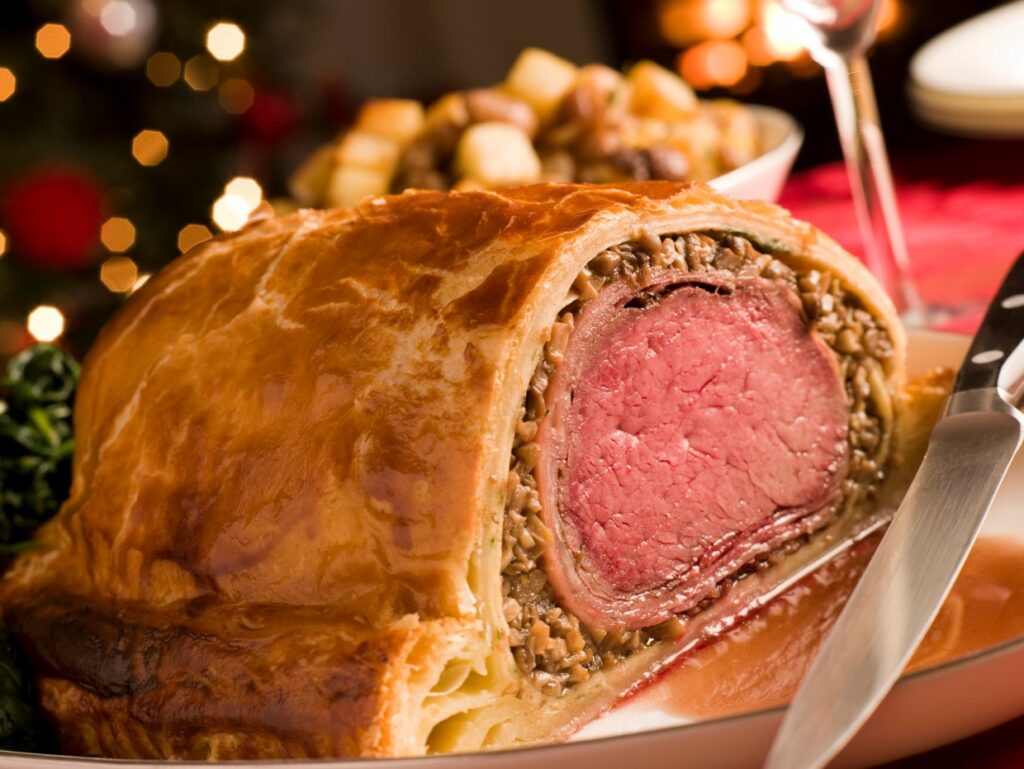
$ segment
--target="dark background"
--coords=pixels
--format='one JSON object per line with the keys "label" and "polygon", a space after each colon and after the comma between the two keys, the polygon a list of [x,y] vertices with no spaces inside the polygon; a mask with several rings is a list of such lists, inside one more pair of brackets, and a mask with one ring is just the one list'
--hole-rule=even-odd
{"label": "dark background", "polygon": [[[137,42],[142,52],[132,61],[116,60],[114,44],[83,29],[84,11],[117,0],[5,0],[0,3],[0,64],[17,74],[17,91],[0,105],[0,230],[6,237],[0,259],[0,360],[32,342],[24,321],[34,306],[56,305],[67,319],[63,343],[83,354],[100,325],[125,298],[100,282],[100,268],[113,254],[98,241],[99,225],[110,216],[128,217],[136,229],[135,243],[126,253],[140,275],[151,273],[179,254],[178,234],[189,223],[216,231],[209,210],[228,180],[238,175],[256,177],[268,197],[285,195],[286,175],[318,145],[335,135],[367,96],[399,96],[430,100],[446,91],[500,81],[519,50],[528,45],[542,46],[578,63],[601,61],[617,67],[647,57],[675,69],[682,48],[667,41],[659,21],[670,5],[706,6],[710,14],[719,0],[409,0],[306,0],[191,3],[172,0],[126,0],[154,21]],[[950,141],[918,124],[910,112],[905,93],[909,60],[922,44],[952,25],[999,3],[956,0],[894,0],[896,18],[882,33],[870,59],[891,153],[897,156]],[[805,57],[749,68],[747,76],[731,88],[715,87],[699,91],[701,96],[730,96],[787,109],[805,126],[807,139],[797,163],[798,170],[840,157],[826,86],[818,68]],[[232,20],[245,30],[248,45],[237,60],[217,65],[217,85],[197,91],[182,80],[158,88],[146,77],[146,59],[156,51],[170,52],[184,61],[204,54],[204,32],[218,20]],[[142,129],[162,130],[171,144],[166,160],[149,168],[132,158],[130,141]],[[49,21],[66,25],[73,36],[70,53],[51,61],[34,48],[36,30]],[[249,104],[240,112],[224,108],[222,86],[230,79],[251,87]],[[734,0],[748,7],[751,24],[756,24],[765,0]],[[35,192],[35,204],[26,206],[27,189]]]}

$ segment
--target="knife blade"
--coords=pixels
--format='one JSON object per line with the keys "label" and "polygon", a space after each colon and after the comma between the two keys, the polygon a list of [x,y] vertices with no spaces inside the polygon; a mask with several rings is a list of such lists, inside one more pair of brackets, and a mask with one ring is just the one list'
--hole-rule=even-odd
{"label": "knife blade", "polygon": [[874,556],[798,689],[767,757],[764,769],[821,769],[840,751],[870,716],[899,677],[936,616],[960,570],[1024,436],[1024,416],[1019,409],[1024,399],[1024,256],[1018,256],[991,305],[961,367],[943,417],[936,423],[923,461]]}

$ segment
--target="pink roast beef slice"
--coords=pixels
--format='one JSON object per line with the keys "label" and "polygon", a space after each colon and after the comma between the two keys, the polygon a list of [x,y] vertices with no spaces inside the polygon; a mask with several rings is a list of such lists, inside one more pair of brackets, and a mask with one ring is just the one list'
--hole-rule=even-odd
{"label": "pink roast beef slice", "polygon": [[742,279],[710,284],[682,275],[662,279],[653,300],[619,283],[607,288],[580,313],[563,362],[548,390],[549,415],[539,433],[544,457],[537,472],[546,523],[556,532],[556,543],[545,556],[549,579],[563,604],[590,626],[644,628],[687,610],[713,594],[716,585],[762,555],[825,522],[835,511],[847,465],[847,402],[835,356],[807,325],[794,291],[763,279]]}

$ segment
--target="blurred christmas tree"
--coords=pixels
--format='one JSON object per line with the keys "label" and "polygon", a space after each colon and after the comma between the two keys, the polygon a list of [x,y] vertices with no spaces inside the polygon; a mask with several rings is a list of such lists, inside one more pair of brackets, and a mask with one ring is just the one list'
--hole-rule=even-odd
{"label": "blurred christmas tree", "polygon": [[143,279],[189,247],[221,229],[237,229],[266,193],[282,191],[284,175],[316,138],[321,138],[342,121],[343,97],[336,79],[310,85],[290,82],[285,58],[261,47],[271,3],[264,0],[200,3],[145,0],[13,0],[0,3],[0,361],[37,339],[60,338],[73,352],[83,353],[106,318]]}

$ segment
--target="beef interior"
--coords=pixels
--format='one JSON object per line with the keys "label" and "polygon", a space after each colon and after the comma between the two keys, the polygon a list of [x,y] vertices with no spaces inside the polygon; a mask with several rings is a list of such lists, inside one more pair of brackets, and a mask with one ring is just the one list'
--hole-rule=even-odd
{"label": "beef interior", "polygon": [[779,558],[875,489],[882,479],[888,440],[881,416],[892,410],[879,375],[891,362],[892,344],[870,315],[828,273],[812,270],[799,274],[737,234],[708,232],[661,237],[650,234],[599,253],[580,273],[546,343],[519,416],[509,475],[503,542],[504,614],[511,627],[510,645],[517,665],[543,693],[556,695],[638,650],[681,633],[687,618],[710,605],[735,581]]}

